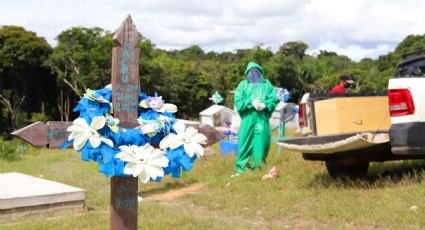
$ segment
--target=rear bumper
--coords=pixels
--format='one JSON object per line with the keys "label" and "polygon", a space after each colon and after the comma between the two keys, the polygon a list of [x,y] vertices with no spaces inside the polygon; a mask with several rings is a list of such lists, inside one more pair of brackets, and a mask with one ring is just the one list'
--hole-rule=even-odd
{"label": "rear bumper", "polygon": [[392,154],[415,154],[413,155],[420,154],[425,154],[425,122],[412,122],[409,123],[392,124],[389,131],[391,147]]}

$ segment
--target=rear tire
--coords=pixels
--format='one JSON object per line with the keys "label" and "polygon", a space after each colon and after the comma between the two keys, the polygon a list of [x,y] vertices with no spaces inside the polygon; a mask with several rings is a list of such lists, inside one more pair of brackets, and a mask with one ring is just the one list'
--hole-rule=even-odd
{"label": "rear tire", "polygon": [[341,178],[347,178],[354,179],[366,177],[368,169],[369,165],[369,162],[350,165],[342,165],[342,164],[331,161],[326,161],[326,167],[328,172],[334,179]]}

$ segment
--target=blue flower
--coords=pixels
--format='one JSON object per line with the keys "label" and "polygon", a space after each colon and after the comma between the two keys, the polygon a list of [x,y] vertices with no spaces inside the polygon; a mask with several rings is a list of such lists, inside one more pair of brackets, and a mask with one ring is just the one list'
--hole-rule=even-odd
{"label": "blue flower", "polygon": [[80,112],[80,116],[78,117],[84,118],[89,123],[91,123],[91,120],[95,117],[100,116],[104,116],[104,114],[109,112],[111,108],[109,104],[105,103],[101,103],[94,101],[91,100],[87,98],[82,98],[78,103],[76,107],[72,110],[75,112]]}
{"label": "blue flower", "polygon": [[174,178],[179,178],[181,170],[185,171],[189,171],[192,167],[193,163],[196,159],[196,154],[194,157],[190,158],[185,152],[183,147],[181,145],[181,147],[174,149],[168,149],[168,150],[165,154],[165,155],[169,160],[169,166],[164,169],[165,176],[171,173]]}
{"label": "blue flower", "polygon": [[107,87],[97,90],[93,92],[93,97],[97,99],[98,100],[106,100],[106,102],[110,102],[111,100],[112,92],[110,88],[108,87],[109,85]]}

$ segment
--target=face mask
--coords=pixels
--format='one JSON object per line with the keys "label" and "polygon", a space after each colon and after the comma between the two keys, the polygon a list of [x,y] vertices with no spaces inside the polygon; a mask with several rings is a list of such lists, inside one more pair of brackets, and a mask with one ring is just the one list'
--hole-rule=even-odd
{"label": "face mask", "polygon": [[256,68],[252,68],[248,73],[248,79],[250,82],[251,83],[256,83],[260,81],[262,76],[261,77],[261,72]]}
{"label": "face mask", "polygon": [[350,88],[350,86],[351,84],[346,82],[344,85],[345,90],[346,89]]}

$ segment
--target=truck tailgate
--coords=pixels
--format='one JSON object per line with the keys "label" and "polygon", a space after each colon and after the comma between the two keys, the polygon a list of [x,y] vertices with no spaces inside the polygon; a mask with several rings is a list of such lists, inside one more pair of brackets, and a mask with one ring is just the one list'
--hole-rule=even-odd
{"label": "truck tailgate", "polygon": [[278,142],[278,145],[285,149],[298,152],[307,153],[329,154],[334,153],[345,152],[364,149],[389,142],[389,137],[388,132],[380,132],[376,133],[368,132],[361,133],[354,133],[333,135],[321,136],[309,137],[291,138],[283,140]]}

